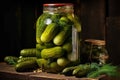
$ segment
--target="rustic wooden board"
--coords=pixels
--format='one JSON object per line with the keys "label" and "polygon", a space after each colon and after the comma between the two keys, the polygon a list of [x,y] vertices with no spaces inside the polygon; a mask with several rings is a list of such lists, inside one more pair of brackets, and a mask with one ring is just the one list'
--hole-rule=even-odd
{"label": "rustic wooden board", "polygon": [[67,76],[59,74],[55,74],[43,72],[36,73],[32,72],[16,72],[13,66],[7,65],[6,63],[2,62],[0,62],[0,80],[119,80],[119,78],[117,78],[105,77],[104,75],[102,76],[98,79],[83,78],[77,78],[74,76]]}
{"label": "rustic wooden board", "polygon": [[38,73],[30,72],[16,72],[13,66],[8,65],[5,63],[0,63],[0,80],[99,80],[97,79],[82,78],[77,78],[73,76],[67,76],[59,74],[55,74],[43,72]]}
{"label": "rustic wooden board", "polygon": [[0,63],[0,80],[29,80],[29,77],[27,77],[31,74],[35,74],[31,72],[21,72],[23,73],[19,72],[16,72],[13,66],[8,65],[5,63]]}
{"label": "rustic wooden board", "polygon": [[100,79],[96,79],[86,78],[77,78],[73,76],[66,76],[58,74],[44,73],[37,73],[39,74],[31,75],[30,76],[30,80],[98,80]]}

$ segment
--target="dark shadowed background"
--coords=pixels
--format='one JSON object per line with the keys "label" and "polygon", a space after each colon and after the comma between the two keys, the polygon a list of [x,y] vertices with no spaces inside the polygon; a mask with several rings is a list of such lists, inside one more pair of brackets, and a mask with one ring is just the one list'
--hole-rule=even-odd
{"label": "dark shadowed background", "polygon": [[[0,7],[1,12],[0,19],[1,17],[0,36],[0,61],[3,61],[3,59],[6,55],[10,55],[19,56],[19,51],[24,48],[30,48],[35,47],[35,31],[36,33],[35,24],[36,20],[42,13],[42,8],[43,10],[42,4],[45,3],[60,3],[58,2],[73,3],[74,5],[75,13],[80,19],[82,23],[82,36],[83,40],[86,39],[90,38],[99,39],[105,39],[107,42],[107,47],[110,57],[110,61],[114,63],[115,64],[119,64],[120,62],[120,58],[119,60],[120,54],[120,38],[118,34],[120,34],[120,11],[119,9],[120,5],[120,1],[118,0],[33,0],[29,1],[23,0],[4,0],[4,1],[0,3],[1,6]],[[113,22],[115,23],[111,24],[109,24]],[[113,21],[110,20],[112,19]],[[115,26],[117,27],[112,27]],[[112,30],[114,29],[115,31]],[[114,43],[116,44],[111,44]],[[117,20],[116,18],[117,16]]]}

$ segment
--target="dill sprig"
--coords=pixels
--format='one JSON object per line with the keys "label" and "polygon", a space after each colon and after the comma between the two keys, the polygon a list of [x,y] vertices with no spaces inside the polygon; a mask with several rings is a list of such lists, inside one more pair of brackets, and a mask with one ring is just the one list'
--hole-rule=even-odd
{"label": "dill sprig", "polygon": [[118,76],[119,75],[118,68],[118,67],[111,64],[105,64],[103,65],[99,68],[96,70],[90,71],[90,73],[88,73],[87,77],[90,78],[96,78],[100,76],[101,75],[105,75],[114,77],[112,76]]}

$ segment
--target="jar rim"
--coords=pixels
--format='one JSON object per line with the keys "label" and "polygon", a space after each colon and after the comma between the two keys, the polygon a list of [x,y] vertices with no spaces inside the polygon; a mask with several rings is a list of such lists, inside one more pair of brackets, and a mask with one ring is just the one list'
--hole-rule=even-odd
{"label": "jar rim", "polygon": [[68,5],[69,6],[74,5],[71,3],[46,3],[42,5],[47,7],[48,6],[64,6]]}
{"label": "jar rim", "polygon": [[85,42],[91,43],[93,45],[105,45],[105,40],[92,39],[86,39]]}

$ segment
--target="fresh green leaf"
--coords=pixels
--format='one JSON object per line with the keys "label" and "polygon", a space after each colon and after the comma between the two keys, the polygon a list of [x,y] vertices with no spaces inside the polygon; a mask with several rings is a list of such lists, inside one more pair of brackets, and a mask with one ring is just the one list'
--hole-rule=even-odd
{"label": "fresh green leaf", "polygon": [[111,64],[105,64],[103,65],[99,68],[96,70],[94,70],[89,73],[88,73],[87,77],[91,78],[95,78],[100,76],[101,75],[113,76],[117,76],[118,74],[118,70],[117,72],[118,67]]}

